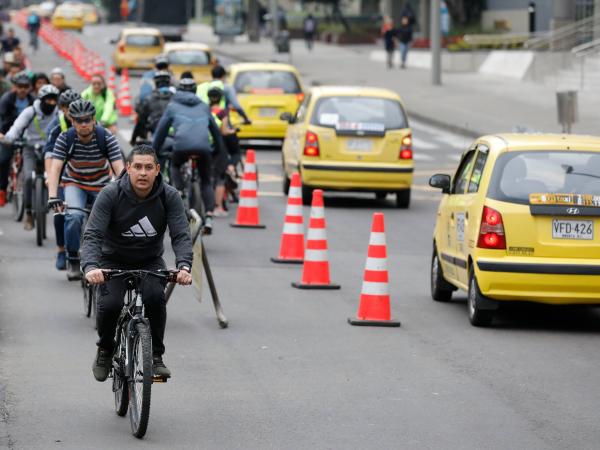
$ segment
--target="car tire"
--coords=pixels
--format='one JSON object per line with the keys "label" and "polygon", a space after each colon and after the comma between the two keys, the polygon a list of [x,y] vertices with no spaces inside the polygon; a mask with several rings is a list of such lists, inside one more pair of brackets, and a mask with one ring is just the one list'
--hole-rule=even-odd
{"label": "car tire", "polygon": [[452,292],[457,289],[451,284],[445,280],[439,259],[437,250],[434,244],[434,247],[431,263],[430,277],[431,295],[433,300],[439,302],[447,302],[451,300]]}
{"label": "car tire", "polygon": [[291,182],[290,178],[288,177],[286,172],[285,171],[285,167],[283,170],[282,189],[285,196],[289,195],[289,193]]}
{"label": "car tire", "polygon": [[376,199],[381,201],[386,199],[388,193],[386,192],[375,192],[375,197]]}
{"label": "car tire", "polygon": [[399,208],[404,209],[408,209],[410,205],[411,189],[409,188],[410,189],[406,189],[399,191],[397,191],[396,196],[396,206]]}
{"label": "car tire", "polygon": [[118,67],[115,67],[115,73],[119,76],[121,76],[122,72],[122,68]]}
{"label": "car tire", "polygon": [[302,201],[303,205],[308,206],[312,205],[312,198],[313,188],[311,188],[302,184],[301,190],[302,194]]}
{"label": "car tire", "polygon": [[489,327],[491,324],[494,316],[495,310],[491,309],[482,309],[482,303],[494,302],[482,294],[479,288],[477,280],[474,273],[474,269],[471,267],[469,274],[469,285],[467,303],[469,320],[473,326],[480,327]]}

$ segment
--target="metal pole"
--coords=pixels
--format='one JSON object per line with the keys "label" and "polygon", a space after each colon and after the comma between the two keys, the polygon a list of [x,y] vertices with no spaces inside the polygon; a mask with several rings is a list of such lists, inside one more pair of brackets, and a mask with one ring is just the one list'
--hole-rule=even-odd
{"label": "metal pole", "polygon": [[143,19],[144,6],[144,0],[137,0],[136,5],[136,11],[137,27],[141,27]]}
{"label": "metal pole", "polygon": [[432,85],[441,85],[441,31],[440,8],[440,0],[431,0],[431,9],[430,13],[431,19],[430,31],[431,41],[431,50],[432,62],[431,67]]}
{"label": "metal pole", "polygon": [[270,0],[271,22],[271,31],[273,43],[275,46],[277,37],[279,33],[278,9],[278,4],[277,0]]}

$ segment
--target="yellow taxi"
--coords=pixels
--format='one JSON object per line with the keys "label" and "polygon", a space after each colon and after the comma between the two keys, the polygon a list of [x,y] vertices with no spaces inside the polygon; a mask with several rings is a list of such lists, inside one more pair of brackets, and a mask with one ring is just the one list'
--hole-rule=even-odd
{"label": "yellow taxi", "polygon": [[97,24],[100,20],[99,16],[98,11],[95,5],[87,3],[81,4],[84,14],[84,20],[85,24]]}
{"label": "yellow taxi", "polygon": [[80,33],[83,29],[85,23],[84,18],[84,11],[80,4],[74,3],[64,3],[55,8],[51,21],[53,26],[62,29],[71,29],[78,30]]}
{"label": "yellow taxi", "polygon": [[311,89],[295,115],[288,112],[281,115],[281,119],[289,123],[283,146],[284,191],[287,195],[292,172],[297,171],[301,174],[303,201],[309,205],[313,189],[375,192],[377,198],[385,198],[390,191],[396,194],[396,205],[401,208],[409,208],[414,166],[412,147],[412,135],[401,99],[395,92],[378,88],[323,86]]}
{"label": "yellow taxi", "polygon": [[236,114],[232,114],[233,123],[241,129],[238,135],[242,144],[251,145],[280,145],[285,135],[288,124],[278,118],[286,111],[294,115],[304,97],[303,88],[298,71],[292,65],[277,63],[239,63],[230,66],[228,82],[234,89],[239,101],[252,123],[248,125],[241,125],[242,121]]}
{"label": "yellow taxi", "polygon": [[150,69],[154,67],[154,58],[158,55],[162,53],[164,45],[164,38],[160,30],[153,28],[124,28],[115,42],[116,46],[113,55],[113,60],[117,73],[120,73],[123,68],[134,69]]}
{"label": "yellow taxi", "polygon": [[204,44],[189,42],[170,42],[165,44],[163,52],[169,61],[169,68],[176,79],[180,78],[182,73],[186,71],[191,71],[197,84],[212,80],[211,71],[216,61],[212,54],[210,47]]}
{"label": "yellow taxi", "polygon": [[468,313],[471,323],[476,326],[490,326],[499,303],[505,301],[529,301],[550,304],[600,304],[600,138],[583,136],[503,134],[481,137],[464,153],[454,176],[438,174],[431,177],[429,185],[442,189],[443,196],[438,209],[434,235],[431,271],[431,293],[435,301],[448,301],[455,289],[468,291]]}

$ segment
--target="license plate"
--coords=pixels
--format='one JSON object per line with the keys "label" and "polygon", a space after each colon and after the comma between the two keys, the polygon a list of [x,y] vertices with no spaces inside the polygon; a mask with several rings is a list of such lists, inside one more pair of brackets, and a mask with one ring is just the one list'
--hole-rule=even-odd
{"label": "license plate", "polygon": [[553,219],[552,226],[552,235],[553,239],[562,239],[585,240],[594,240],[594,220],[569,220]]}
{"label": "license plate", "polygon": [[368,139],[348,139],[346,146],[347,150],[352,151],[359,151],[368,152],[372,150],[373,144],[372,140]]}
{"label": "license plate", "polygon": [[262,117],[272,117],[276,115],[277,111],[277,109],[275,108],[260,108],[259,111],[259,115]]}

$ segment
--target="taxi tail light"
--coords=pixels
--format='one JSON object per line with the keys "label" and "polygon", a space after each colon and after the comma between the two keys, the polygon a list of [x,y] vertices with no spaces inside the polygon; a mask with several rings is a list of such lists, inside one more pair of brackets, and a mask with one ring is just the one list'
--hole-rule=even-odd
{"label": "taxi tail light", "polygon": [[120,53],[125,53],[125,44],[121,43],[122,44],[119,44],[118,48]]}
{"label": "taxi tail light", "polygon": [[316,156],[320,156],[320,151],[319,147],[318,136],[314,132],[308,131],[305,137],[305,141],[303,153],[306,156],[310,156],[314,157]]}
{"label": "taxi tail light", "polygon": [[412,137],[410,134],[403,137],[400,151],[399,155],[399,159],[404,160],[409,160],[413,158],[412,143]]}
{"label": "taxi tail light", "polygon": [[506,249],[506,242],[502,216],[498,211],[490,207],[484,206],[483,211],[477,247],[479,248],[496,249]]}
{"label": "taxi tail light", "polygon": [[296,98],[298,102],[298,103],[302,103],[304,101],[305,95],[304,93],[298,93],[297,95],[296,93]]}

